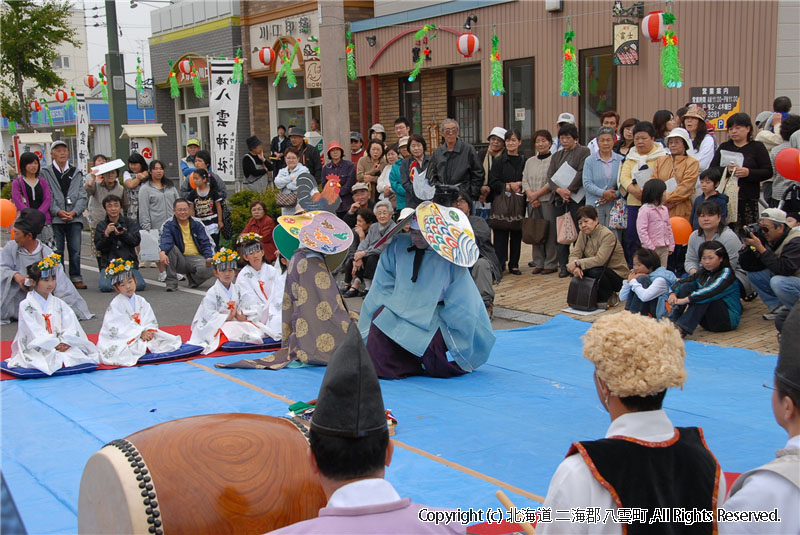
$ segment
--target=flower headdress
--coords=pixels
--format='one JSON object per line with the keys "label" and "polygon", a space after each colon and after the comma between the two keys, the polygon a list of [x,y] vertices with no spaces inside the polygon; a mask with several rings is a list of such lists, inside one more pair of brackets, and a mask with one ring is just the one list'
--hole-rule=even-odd
{"label": "flower headdress", "polygon": [[62,259],[60,255],[54,253],[45,257],[37,264],[37,268],[40,273],[42,278],[48,278],[55,275],[55,271],[54,273],[55,268],[62,264]]}
{"label": "flower headdress", "polygon": [[236,243],[243,246],[242,250],[244,254],[249,254],[262,249],[262,236],[254,232],[250,232],[239,236]]}
{"label": "flower headdress", "polygon": [[213,255],[212,260],[213,267],[217,270],[236,269],[239,256],[235,251],[222,247],[218,252]]}
{"label": "flower headdress", "polygon": [[112,286],[121,282],[125,279],[133,276],[133,270],[134,262],[130,260],[126,261],[121,258],[117,258],[112,260],[104,272],[106,278],[110,278]]}

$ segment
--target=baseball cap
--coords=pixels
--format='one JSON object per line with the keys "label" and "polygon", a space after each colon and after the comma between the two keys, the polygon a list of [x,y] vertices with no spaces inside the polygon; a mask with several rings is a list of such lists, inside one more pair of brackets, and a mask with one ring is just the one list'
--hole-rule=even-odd
{"label": "baseball cap", "polygon": [[375,123],[370,129],[370,131],[375,132],[382,133],[386,133],[385,129],[382,124],[378,123]]}
{"label": "baseball cap", "polygon": [[351,191],[352,192],[363,190],[369,191],[369,187],[367,184],[363,183],[356,183],[356,184],[352,186]]}
{"label": "baseball cap", "polygon": [[191,145],[195,145],[199,147],[202,145],[198,139],[189,139],[186,144],[187,147]]}
{"label": "baseball cap", "polygon": [[782,210],[775,208],[769,208],[764,210],[760,214],[759,219],[766,219],[774,222],[780,224],[786,224],[786,213]]}
{"label": "baseball cap", "polygon": [[295,126],[293,126],[289,128],[289,132],[288,133],[289,137],[294,136],[298,136],[305,137],[305,132],[302,128]]}
{"label": "baseball cap", "polygon": [[493,136],[500,138],[500,139],[504,141],[507,130],[501,127],[496,126],[492,129],[490,133],[487,137],[487,141]]}
{"label": "baseball cap", "polygon": [[409,136],[404,136],[400,138],[398,142],[398,147],[408,146],[409,140]]}
{"label": "baseball cap", "polygon": [[363,141],[363,137],[362,137],[361,133],[353,131],[351,132],[350,133],[350,139],[351,141],[355,140],[359,141]]}
{"label": "baseball cap", "polygon": [[566,112],[562,112],[558,117],[556,122],[557,124],[562,123],[569,123],[574,125],[575,123],[575,118],[573,114]]}
{"label": "baseball cap", "polygon": [[55,140],[51,145],[51,151],[57,147],[59,146],[63,146],[68,148],[68,146],[66,142],[62,140]]}

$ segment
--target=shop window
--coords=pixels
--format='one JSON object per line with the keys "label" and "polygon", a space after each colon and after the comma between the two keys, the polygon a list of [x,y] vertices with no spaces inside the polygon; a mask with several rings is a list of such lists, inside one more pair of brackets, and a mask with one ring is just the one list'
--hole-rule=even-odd
{"label": "shop window", "polygon": [[612,47],[580,50],[579,59],[580,70],[579,74],[581,95],[579,99],[580,103],[579,129],[582,143],[585,144],[596,136],[597,131],[601,125],[600,115],[608,110],[617,110],[617,68],[613,61]]}
{"label": "shop window", "polygon": [[505,119],[504,127],[519,130],[522,135],[522,144],[519,151],[527,155],[533,155],[533,132],[535,131],[534,110],[534,57],[504,62],[504,77],[506,92],[504,97]]}
{"label": "shop window", "polygon": [[421,90],[419,77],[412,82],[408,81],[407,77],[402,77],[399,79],[400,89],[399,93],[400,97],[400,113],[411,122],[412,131],[418,133],[422,132],[421,95]]}
{"label": "shop window", "polygon": [[461,68],[448,70],[448,82],[450,99],[448,99],[448,115],[456,120],[459,124],[459,138],[473,145],[483,144],[483,137],[481,133],[481,85],[480,64]]}
{"label": "shop window", "polygon": [[283,125],[288,128],[294,126],[300,127],[305,131],[309,131],[311,119],[316,118],[319,122],[321,118],[321,105],[322,101],[320,89],[306,89],[303,73],[296,73],[297,85],[290,89],[282,78],[277,87],[272,85],[274,78],[270,78],[269,90],[270,102],[271,133],[276,135],[278,125]]}

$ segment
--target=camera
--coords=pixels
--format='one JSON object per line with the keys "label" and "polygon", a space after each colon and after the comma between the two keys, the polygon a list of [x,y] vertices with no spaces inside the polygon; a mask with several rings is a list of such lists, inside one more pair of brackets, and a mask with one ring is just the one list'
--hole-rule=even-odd
{"label": "camera", "polygon": [[433,202],[445,206],[453,206],[460,192],[460,188],[458,185],[438,184],[434,184],[435,192]]}
{"label": "camera", "polygon": [[117,223],[114,223],[114,226],[117,231],[124,232],[125,230],[125,228],[123,224],[119,222],[115,222]]}
{"label": "camera", "polygon": [[764,238],[761,232],[760,224],[756,223],[751,224],[740,227],[739,233],[742,238],[750,238],[751,233],[761,240],[763,243]]}

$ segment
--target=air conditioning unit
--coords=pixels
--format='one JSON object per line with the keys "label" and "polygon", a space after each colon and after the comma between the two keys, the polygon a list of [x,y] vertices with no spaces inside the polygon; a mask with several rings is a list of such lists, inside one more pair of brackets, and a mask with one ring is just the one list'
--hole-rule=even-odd
{"label": "air conditioning unit", "polygon": [[563,0],[545,0],[545,7],[546,11],[551,12],[557,12],[562,11],[563,7]]}

